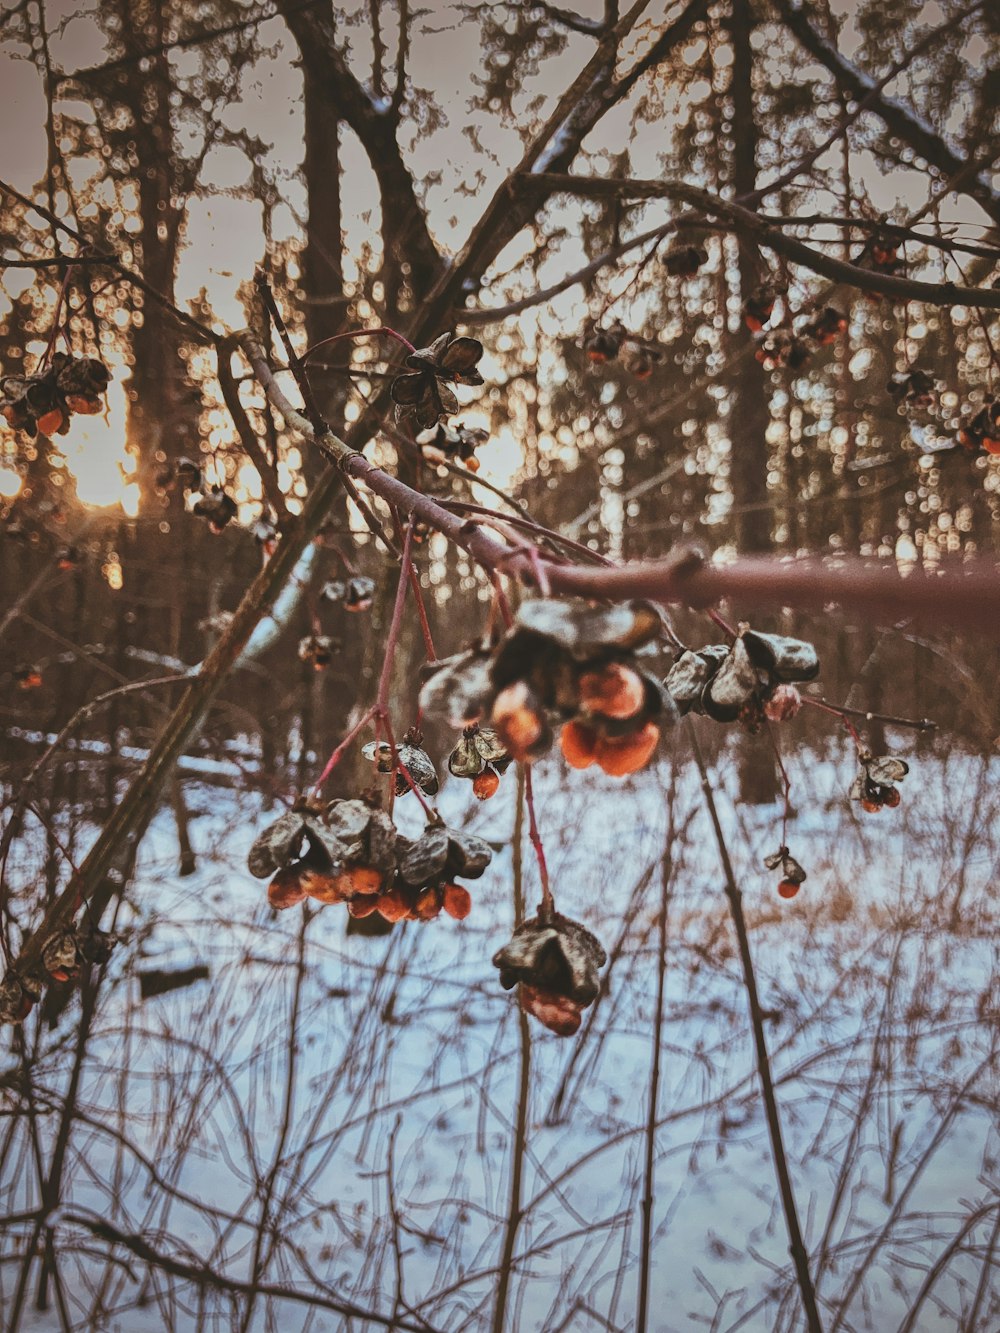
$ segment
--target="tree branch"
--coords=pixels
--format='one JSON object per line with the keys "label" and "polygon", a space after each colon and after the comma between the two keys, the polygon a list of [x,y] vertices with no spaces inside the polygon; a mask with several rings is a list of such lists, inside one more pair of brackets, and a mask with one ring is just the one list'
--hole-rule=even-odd
{"label": "tree branch", "polygon": [[[936,167],[948,177],[963,177],[970,166],[966,158],[953,151],[933,129],[897,101],[884,95],[877,83],[853,65],[834,47],[828,44],[812,27],[806,10],[792,0],[775,0],[776,9],[782,20],[806,50],[833,75],[840,87],[880,117],[890,132],[907,143],[929,164]],[[1000,225],[1000,194],[978,174],[963,190],[978,203],[996,224]]]}
{"label": "tree branch", "polygon": [[517,191],[549,195],[561,192],[589,198],[623,197],[636,198],[669,198],[699,209],[726,222],[731,230],[751,237],[758,243],[820,275],[861,290],[891,297],[898,301],[917,300],[936,305],[957,305],[1000,310],[1000,289],[961,287],[952,283],[937,284],[897,277],[860,268],[809,246],[766,222],[754,211],[683,182],[624,179],[546,174],[521,176],[516,185]]}

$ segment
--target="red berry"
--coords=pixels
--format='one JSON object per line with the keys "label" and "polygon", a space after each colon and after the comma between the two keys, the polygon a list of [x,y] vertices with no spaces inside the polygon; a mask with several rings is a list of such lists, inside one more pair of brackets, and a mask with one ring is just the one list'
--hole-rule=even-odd
{"label": "red berry", "polygon": [[799,891],[800,885],[791,880],[781,880],[777,887],[777,891],[780,897],[784,899],[790,899],[795,897]]}
{"label": "red berry", "polygon": [[493,768],[488,767],[473,780],[473,795],[481,801],[489,799],[495,794],[499,786],[500,778]]}

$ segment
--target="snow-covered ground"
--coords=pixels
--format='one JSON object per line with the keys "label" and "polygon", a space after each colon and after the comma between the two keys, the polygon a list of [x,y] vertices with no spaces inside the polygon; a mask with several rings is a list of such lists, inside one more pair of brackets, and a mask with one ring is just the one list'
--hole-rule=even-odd
{"label": "snow-covered ground", "polygon": [[[275,1286],[411,1326],[455,1331],[492,1328],[509,1217],[523,1054],[518,1014],[489,961],[511,927],[516,778],[509,773],[493,801],[473,809],[468,783],[447,782],[439,804],[451,822],[466,822],[498,847],[467,921],[408,925],[381,939],[347,935],[344,909],[274,914],[244,865],[248,846],[270,816],[258,797],[188,784],[199,872],[179,879],[170,811],[154,821],[119,925],[133,932],[111,963],[85,1050],[54,1233],[61,1289],[73,1327],[115,1329],[369,1329],[376,1323],[272,1294]],[[1000,760],[961,755],[916,757],[895,737],[912,764],[899,809],[867,817],[845,800],[855,764],[846,746],[790,752],[795,810],[787,841],[810,875],[794,902],[782,902],[761,859],[780,844],[780,807],[740,807],[731,749],[715,761],[720,808],[748,917],[793,1182],[827,1330],[996,1330],[1000,1325],[997,1093],[996,797]],[[651,1061],[660,1040],[648,1329],[787,1330],[803,1328],[757,1080],[746,998],[715,845],[693,767],[684,751],[627,784],[545,762],[536,768],[536,803],[559,908],[600,935],[611,957],[606,989],[575,1039],[561,1040],[532,1023],[519,1215],[504,1327],[519,1332],[634,1328],[641,1271],[641,1226]],[[53,1032],[28,1021],[38,1131],[49,1153],[75,1059],[78,997]],[[30,1123],[11,1048],[3,1059],[3,1213],[38,1207]],[[139,972],[207,964],[210,979],[143,1002]],[[12,1308],[31,1224],[4,1227],[0,1302]],[[658,913],[667,886],[665,1005],[657,1031]],[[188,1269],[170,1275],[100,1227],[106,1223]],[[36,1265],[21,1327],[60,1329],[59,1309],[35,1310]],[[537,895],[537,870],[525,836],[524,871],[530,903]],[[11,868],[14,882],[38,869],[30,847]],[[248,1315],[246,1288],[255,1272],[263,1288]],[[416,827],[410,796],[396,810]]]}

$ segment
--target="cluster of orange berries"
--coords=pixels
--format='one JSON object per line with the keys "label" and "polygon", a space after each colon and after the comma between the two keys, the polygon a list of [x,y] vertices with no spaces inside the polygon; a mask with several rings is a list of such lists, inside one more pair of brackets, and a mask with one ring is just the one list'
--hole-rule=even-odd
{"label": "cluster of orange berries", "polygon": [[652,375],[655,365],[661,361],[662,354],[659,348],[643,339],[628,333],[619,322],[608,328],[595,327],[583,339],[582,346],[591,364],[602,365],[615,360],[623,350],[622,363],[627,373],[637,380],[646,380]]}
{"label": "cluster of orange berries", "polygon": [[747,328],[756,335],[762,335],[755,352],[756,359],[769,371],[781,366],[797,371],[807,363],[815,349],[832,345],[848,325],[847,316],[832,306],[825,307],[796,332],[787,323],[767,330],[779,298],[783,293],[765,285],[752,294],[743,305],[743,318]]}
{"label": "cluster of orange berries", "polygon": [[600,990],[599,970],[607,960],[606,952],[598,939],[582,925],[553,911],[546,915],[542,913],[518,926],[509,942],[493,956],[493,964],[498,968],[501,986],[508,991],[517,985],[521,1008],[559,1036],[571,1036],[579,1029],[583,1010],[595,1000]]}
{"label": "cluster of orange berries", "polygon": [[558,726],[563,756],[577,769],[595,764],[613,777],[638,772],[650,759],[660,738],[660,722],[674,723],[678,712],[660,682],[638,665],[634,652],[655,639],[663,629],[659,614],[650,604],[639,602],[605,608],[540,598],[522,603],[514,623],[492,655],[478,646],[441,663],[424,686],[420,703],[425,712],[443,712],[453,724],[471,729],[484,722],[488,737],[496,735],[507,757],[520,761],[532,761],[550,749]]}
{"label": "cluster of orange berries", "polygon": [[257,878],[269,877],[268,902],[278,910],[294,907],[309,898],[322,904],[345,903],[350,914],[358,918],[377,913],[387,921],[430,920],[443,912],[461,920],[471,911],[471,897],[458,878],[479,879],[493,855],[487,842],[462,830],[449,829],[435,817],[414,841],[401,834],[371,794],[361,798],[322,803],[303,801],[266,828],[255,841],[248,856],[248,869]]}
{"label": "cluster of orange berries", "polygon": [[992,456],[1000,455],[1000,401],[990,400],[981,409],[961,424],[958,434],[959,443],[969,450],[979,449]]}
{"label": "cluster of orange berries", "polygon": [[67,433],[72,414],[95,415],[105,408],[102,396],[110,381],[110,372],[98,358],[82,357],[56,352],[44,369],[30,376],[7,375],[0,380],[0,411],[9,426],[32,435],[39,433],[46,436]]}
{"label": "cluster of orange berries", "polygon": [[26,1018],[40,998],[47,983],[76,982],[86,966],[101,966],[109,960],[117,937],[94,928],[88,923],[76,930],[62,931],[51,938],[43,950],[40,968],[29,974],[21,974],[9,969],[0,985],[0,1023],[20,1023]]}

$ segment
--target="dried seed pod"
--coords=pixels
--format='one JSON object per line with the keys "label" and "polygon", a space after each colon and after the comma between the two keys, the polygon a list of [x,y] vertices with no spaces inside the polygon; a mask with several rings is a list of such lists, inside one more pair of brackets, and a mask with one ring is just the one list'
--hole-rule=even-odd
{"label": "dried seed pod", "polygon": [[336,580],[328,582],[322,590],[322,596],[328,600],[343,603],[345,610],[355,613],[367,611],[373,603],[375,588],[375,581],[365,576],[353,576],[346,580]]}
{"label": "dried seed pod", "polygon": [[760,333],[771,319],[777,299],[777,293],[770,287],[765,285],[760,287],[747,298],[743,306],[743,316],[745,325],[751,332]]}
{"label": "dried seed pod", "polygon": [[623,331],[617,327],[612,329],[595,329],[583,340],[583,348],[589,360],[596,364],[604,364],[617,357],[623,341]]}
{"label": "dried seed pod", "polygon": [[43,949],[42,960],[44,968],[55,981],[62,982],[74,980],[79,977],[82,962],[75,933],[71,932],[62,932],[51,939]]}
{"label": "dried seed pod", "polygon": [[420,428],[429,428],[442,418],[458,410],[458,399],[449,386],[453,383],[476,386],[483,384],[483,379],[476,367],[483,354],[483,346],[478,340],[465,336],[455,337],[449,332],[441,335],[427,348],[419,349],[406,358],[405,365],[412,372],[396,376],[390,383],[390,394],[395,405],[397,418],[413,416]]}
{"label": "dried seed pod", "polygon": [[[516,642],[517,631],[524,630],[548,640],[581,661],[599,658],[602,654],[613,655],[616,650],[632,651],[654,640],[661,633],[662,623],[658,610],[649,603],[640,600],[597,608],[586,603],[539,598],[526,600],[518,610],[516,621],[506,642]],[[496,680],[504,674],[494,671]]]}
{"label": "dried seed pod", "polygon": [[511,757],[498,734],[493,728],[474,725],[465,728],[461,739],[449,757],[448,766],[453,776],[474,779],[489,766],[499,774],[510,764]]}
{"label": "dried seed pod", "polygon": [[859,801],[867,812],[876,813],[886,806],[893,808],[899,805],[901,797],[895,785],[905,777],[909,770],[906,762],[894,756],[875,757],[866,749],[859,752],[860,769],[853,782],[850,792],[850,799]]}
{"label": "dried seed pod", "polygon": [[298,657],[304,662],[311,664],[314,670],[318,672],[327,669],[331,662],[335,651],[340,646],[339,642],[326,635],[310,634],[301,639],[298,646]]}
{"label": "dried seed pod", "polygon": [[32,664],[19,664],[12,670],[12,677],[18,688],[24,691],[40,688],[43,684],[43,677],[41,669],[37,666]]}
{"label": "dried seed pod", "polygon": [[248,869],[255,878],[264,878],[291,865],[297,858],[312,822],[301,811],[293,810],[284,813],[264,829],[254,842],[248,856]]}
{"label": "dried seed pod", "polygon": [[674,244],[664,254],[662,262],[667,273],[674,277],[689,277],[694,275],[707,263],[708,257],[707,251],[699,245]]}
{"label": "dried seed pod", "polygon": [[571,1035],[578,1029],[583,1009],[593,1002],[599,991],[599,970],[607,961],[606,953],[597,938],[582,925],[555,913],[551,919],[534,918],[519,926],[508,943],[493,956],[493,964],[498,968],[501,987],[508,990],[519,985],[521,1006],[559,1035]]}
{"label": "dried seed pod", "polygon": [[254,540],[267,555],[273,554],[277,544],[278,534],[276,526],[266,518],[260,518],[254,524],[251,530]]}
{"label": "dried seed pod", "polygon": [[189,458],[183,456],[178,458],[174,466],[174,473],[177,481],[184,491],[195,491],[200,490],[202,483],[202,471],[200,465]]}
{"label": "dried seed pod", "polygon": [[211,531],[217,535],[221,533],[237,514],[238,510],[236,503],[222,487],[214,486],[191,498],[191,512],[197,516],[207,519]]}
{"label": "dried seed pod", "polygon": [[480,719],[492,691],[490,656],[481,648],[475,647],[437,662],[421,687],[419,699],[421,710],[429,716],[442,716],[452,727],[461,728],[474,724]]}
{"label": "dried seed pod", "polygon": [[795,371],[801,369],[809,360],[810,348],[804,340],[798,338],[788,330],[779,328],[764,335],[759,344],[755,353],[756,359],[769,371],[782,366]]}
{"label": "dried seed pod", "polygon": [[937,384],[935,377],[925,370],[915,369],[903,374],[894,375],[886,385],[887,391],[899,408],[909,407],[916,408],[926,408],[932,406],[934,402]]}
{"label": "dried seed pod", "polygon": [[[396,752],[400,764],[404,766],[415,784],[428,796],[434,796],[439,790],[439,781],[433,761],[420,746],[404,742],[397,746]],[[376,760],[377,771],[384,774],[393,772],[394,765],[392,747],[385,741],[366,743],[361,752],[367,760]],[[394,786],[397,798],[411,791],[410,784],[397,766]]]}
{"label": "dried seed pod", "polygon": [[480,878],[492,859],[492,852],[488,843],[475,835],[439,824],[429,824],[418,838],[411,842],[400,837],[401,853],[398,863],[398,875],[403,884],[418,887],[442,884],[458,878]]}
{"label": "dried seed pod", "polygon": [[117,935],[102,931],[89,924],[77,931],[77,945],[82,961],[95,966],[102,966],[108,962],[119,939]]}
{"label": "dried seed pod", "polygon": [[959,443],[969,449],[980,449],[992,456],[1000,455],[1000,402],[989,400],[982,409],[961,423],[958,433]]}
{"label": "dried seed pod", "polygon": [[22,1022],[29,1014],[38,996],[37,987],[25,984],[25,980],[9,970],[0,984],[0,1023],[15,1024]]}
{"label": "dried seed pod", "polygon": [[660,355],[648,347],[642,346],[630,350],[623,359],[624,369],[635,379],[642,381],[650,378],[655,367],[660,361]]}
{"label": "dried seed pod", "polygon": [[803,328],[803,333],[814,340],[819,346],[828,346],[835,342],[838,336],[848,328],[848,321],[846,316],[833,307],[827,307]]}
{"label": "dried seed pod", "polygon": [[764,865],[770,870],[781,869],[783,880],[792,881],[797,885],[803,883],[808,875],[798,861],[791,856],[787,846],[782,846],[777,852],[764,857]]}
{"label": "dried seed pod", "polygon": [[425,460],[431,463],[459,462],[471,471],[479,471],[479,461],[476,455],[477,448],[489,439],[489,432],[481,428],[466,427],[461,423],[450,425],[440,421],[429,429],[417,435],[416,441]]}

